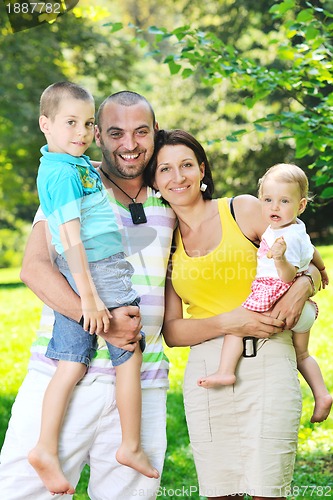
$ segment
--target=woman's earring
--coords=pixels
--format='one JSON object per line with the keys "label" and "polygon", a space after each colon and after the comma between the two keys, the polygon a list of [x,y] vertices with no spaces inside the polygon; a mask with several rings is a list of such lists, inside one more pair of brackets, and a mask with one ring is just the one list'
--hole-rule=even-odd
{"label": "woman's earring", "polygon": [[202,182],[200,188],[201,191],[204,192],[205,192],[208,186],[206,186],[208,185]]}
{"label": "woman's earring", "polygon": [[161,191],[156,191],[155,194],[156,198],[160,199],[162,196],[160,192]]}

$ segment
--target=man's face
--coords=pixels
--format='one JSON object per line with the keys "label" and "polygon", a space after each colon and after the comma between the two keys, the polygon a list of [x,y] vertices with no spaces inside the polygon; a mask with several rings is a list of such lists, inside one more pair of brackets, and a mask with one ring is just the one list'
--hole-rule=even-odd
{"label": "man's face", "polygon": [[124,106],[113,102],[109,102],[104,106],[101,118],[101,130],[96,126],[96,144],[101,148],[103,156],[102,164],[107,168],[108,172],[125,179],[136,178],[142,174],[150,159],[153,153],[154,147],[154,137],[157,126],[153,126],[153,117],[148,105],[144,101],[131,106]]}

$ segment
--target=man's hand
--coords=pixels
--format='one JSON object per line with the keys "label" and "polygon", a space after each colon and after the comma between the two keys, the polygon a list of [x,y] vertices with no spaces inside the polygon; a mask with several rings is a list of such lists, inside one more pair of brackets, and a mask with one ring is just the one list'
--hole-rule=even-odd
{"label": "man's hand", "polygon": [[112,319],[110,319],[110,327],[108,333],[101,333],[100,336],[105,340],[120,348],[134,352],[137,343],[141,338],[140,331],[142,327],[139,307],[135,306],[123,306],[123,307],[112,309]]}

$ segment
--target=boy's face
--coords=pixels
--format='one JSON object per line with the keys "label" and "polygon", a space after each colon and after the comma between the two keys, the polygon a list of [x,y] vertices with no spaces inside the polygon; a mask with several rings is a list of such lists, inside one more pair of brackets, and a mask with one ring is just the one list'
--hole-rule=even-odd
{"label": "boy's face", "polygon": [[57,153],[65,153],[77,157],[82,155],[92,143],[94,135],[94,113],[95,111],[93,102],[68,97],[63,99],[53,120],[45,116],[41,116],[39,121],[41,129],[47,139],[49,151]]}

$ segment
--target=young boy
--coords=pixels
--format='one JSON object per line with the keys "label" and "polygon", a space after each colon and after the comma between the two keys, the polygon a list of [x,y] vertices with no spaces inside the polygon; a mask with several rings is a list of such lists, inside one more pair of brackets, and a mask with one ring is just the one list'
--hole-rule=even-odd
{"label": "young boy", "polygon": [[[99,175],[84,153],[92,142],[94,135],[94,99],[85,89],[69,82],[59,82],[48,87],[41,96],[39,125],[48,143],[41,149],[42,157],[37,179],[37,186],[42,209],[47,217],[53,243],[57,252],[56,262],[60,270],[81,298],[82,314],[80,324],[56,312],[53,333],[46,355],[53,359],[59,360],[57,370],[46,391],[43,404],[41,430],[38,443],[29,454],[29,461],[52,494],[74,494],[74,489],[63,474],[58,456],[58,443],[62,423],[74,387],[83,377],[97,346],[96,334],[108,331],[111,316],[110,309],[131,304],[138,305],[139,300],[131,282],[133,267],[126,261],[123,251],[120,234]],[[159,473],[150,463],[141,446],[140,438],[141,416],[141,397],[140,376],[141,358],[145,343],[143,338],[138,347],[132,352],[107,344],[117,377],[116,391],[118,408],[122,427],[122,443],[116,455],[118,461],[135,469],[149,477],[158,478]]]}
{"label": "young boy", "polygon": [[[308,199],[308,180],[301,168],[291,164],[277,164],[269,169],[259,182],[259,197],[262,203],[262,213],[268,227],[262,236],[257,256],[257,271],[256,278],[252,285],[252,292],[242,305],[249,310],[263,312],[269,310],[273,305],[289,288],[298,274],[306,271],[311,260],[318,268],[321,274],[323,289],[329,282],[324,263],[319,253],[313,246],[307,233],[303,222],[297,218],[305,210]],[[315,408],[310,422],[321,422],[328,417],[332,404],[332,399],[326,387],[319,367],[314,358],[309,355],[308,348],[310,329],[317,315],[317,305],[312,301],[307,301],[304,307],[300,318],[293,329],[293,341],[297,358],[297,367],[309,385],[313,393],[315,401]],[[199,385],[206,388],[222,385],[230,385],[236,382],[235,370],[243,349],[242,339],[229,335],[225,337],[219,369],[216,373],[198,381]]]}

